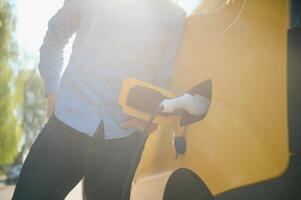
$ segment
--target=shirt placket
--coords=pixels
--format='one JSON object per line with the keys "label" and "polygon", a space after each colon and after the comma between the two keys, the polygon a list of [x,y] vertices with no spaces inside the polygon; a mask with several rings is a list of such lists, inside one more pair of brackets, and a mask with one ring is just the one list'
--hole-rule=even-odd
{"label": "shirt placket", "polygon": [[108,92],[108,90],[112,89],[110,85],[111,80],[109,79],[112,78],[112,72],[113,74],[115,69],[116,71],[116,67],[117,65],[115,61],[116,57],[115,53],[113,48],[111,48],[111,52],[109,57],[110,57],[108,64],[107,70],[106,73],[108,73],[104,76],[103,77],[103,83],[104,83],[102,87],[102,94],[101,96],[103,100],[101,107],[101,111],[102,110],[106,109],[106,105],[107,107],[105,100],[107,99],[106,96]]}

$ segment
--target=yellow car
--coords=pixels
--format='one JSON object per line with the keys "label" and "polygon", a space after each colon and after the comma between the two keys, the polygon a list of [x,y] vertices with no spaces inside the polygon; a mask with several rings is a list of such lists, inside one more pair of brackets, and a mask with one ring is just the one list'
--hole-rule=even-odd
{"label": "yellow car", "polygon": [[[301,108],[300,88],[301,64],[301,36],[300,25],[301,21],[300,0],[205,0],[188,18],[187,28],[182,45],[177,58],[177,65],[170,84],[170,94],[166,90],[166,95],[180,96],[195,85],[207,80],[211,83],[211,102],[208,112],[203,119],[184,128],[172,123],[159,123],[158,129],[148,137],[132,186],[131,200],[207,200],[211,199],[248,200],[294,200],[301,199]],[[136,111],[126,108],[122,105],[127,113],[134,116],[138,115]],[[132,80],[131,87],[135,85],[144,85],[140,82]],[[179,137],[183,142],[180,151],[177,145]],[[123,99],[128,95],[123,94]]]}

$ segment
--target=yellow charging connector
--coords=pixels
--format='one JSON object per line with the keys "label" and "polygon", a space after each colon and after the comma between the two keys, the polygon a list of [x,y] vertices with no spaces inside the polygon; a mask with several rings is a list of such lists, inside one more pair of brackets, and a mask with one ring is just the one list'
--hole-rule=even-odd
{"label": "yellow charging connector", "polygon": [[[147,112],[143,109],[146,108],[151,104],[156,107],[160,99],[165,100],[163,99],[173,98],[177,97],[174,94],[167,90],[151,84],[143,81],[132,78],[127,78],[123,83],[119,99],[119,103],[125,113],[131,116],[142,120],[147,121],[151,118],[152,114],[151,112]],[[154,123],[162,125],[167,125],[172,123],[177,120],[178,116],[159,116],[154,119]],[[133,98],[137,98],[133,101],[141,101],[137,103],[141,105],[143,104],[144,106],[140,106],[141,109],[138,109],[139,105],[136,106],[135,103],[131,102]],[[145,97],[152,92],[151,98]]]}

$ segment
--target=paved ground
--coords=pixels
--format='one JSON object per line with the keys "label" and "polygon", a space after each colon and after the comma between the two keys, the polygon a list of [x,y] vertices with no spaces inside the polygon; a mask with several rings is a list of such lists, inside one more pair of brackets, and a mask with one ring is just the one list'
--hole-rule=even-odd
{"label": "paved ground", "polygon": [[9,200],[11,199],[14,188],[14,186],[5,186],[1,185],[0,188],[0,199],[3,200]]}
{"label": "paved ground", "polygon": [[[15,186],[6,186],[2,184],[0,184],[0,200],[11,200],[12,196]],[[66,199],[67,200],[82,200],[81,196],[82,192],[81,190],[81,186],[80,184],[74,188],[71,192]]]}

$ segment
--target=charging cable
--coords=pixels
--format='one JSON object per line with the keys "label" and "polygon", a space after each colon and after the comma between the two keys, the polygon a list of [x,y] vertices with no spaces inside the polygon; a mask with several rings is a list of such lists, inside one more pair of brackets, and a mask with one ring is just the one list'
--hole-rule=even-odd
{"label": "charging cable", "polygon": [[141,157],[140,155],[142,152],[144,148],[147,138],[148,138],[150,129],[153,123],[154,119],[162,113],[163,108],[161,105],[152,115],[145,126],[141,136],[139,139],[138,146],[132,158],[132,159],[129,172],[125,182],[124,185],[121,197],[121,200],[127,200],[129,199],[125,199],[127,194],[127,189],[128,191],[129,186],[132,182],[132,178],[134,177],[136,170],[136,166],[138,162],[139,162]]}
{"label": "charging cable", "polygon": [[199,116],[207,112],[209,107],[210,101],[205,97],[198,95],[192,95],[187,93],[175,99],[167,99],[162,102],[159,107],[152,115],[145,126],[139,141],[138,146],[132,158],[129,172],[124,185],[121,197],[121,200],[127,200],[125,195],[129,195],[127,192],[129,186],[132,182],[132,178],[134,177],[137,163],[139,162],[141,157],[140,155],[144,148],[147,139],[149,135],[149,131],[152,125],[155,118],[162,113],[177,114],[177,111],[181,110],[185,110],[190,114],[195,116]]}

